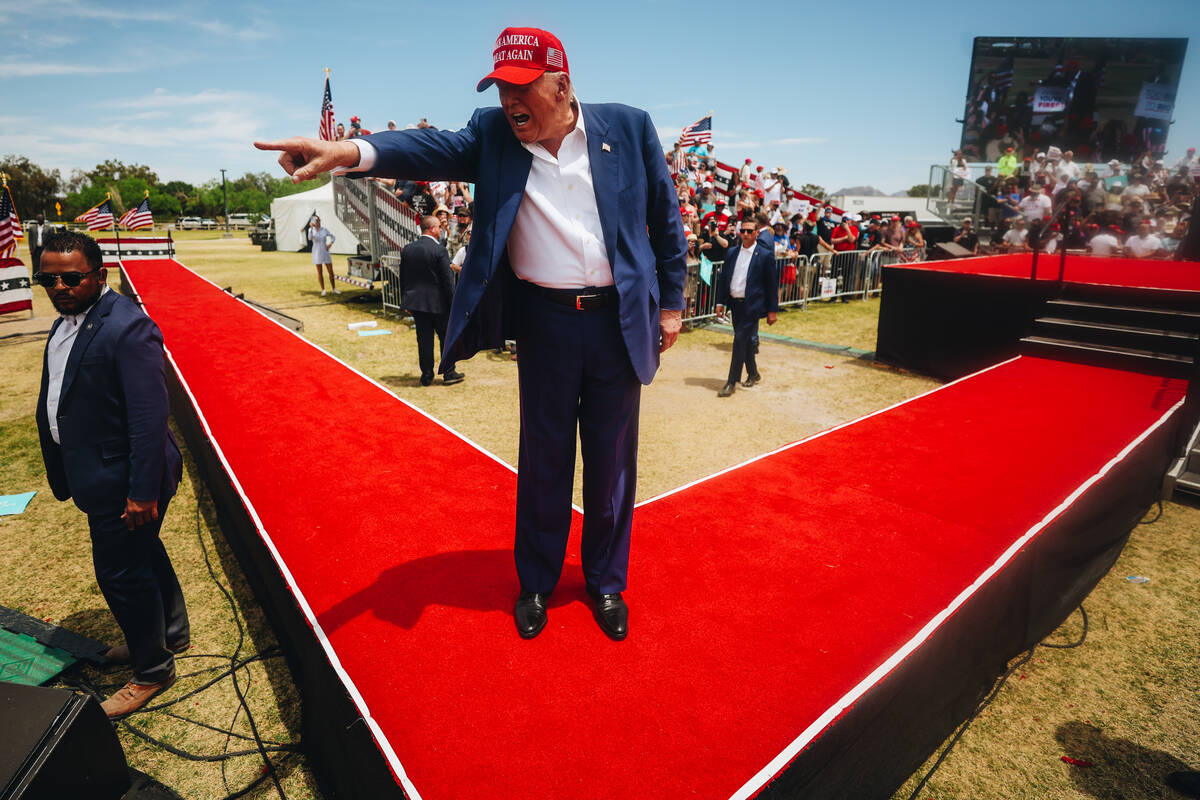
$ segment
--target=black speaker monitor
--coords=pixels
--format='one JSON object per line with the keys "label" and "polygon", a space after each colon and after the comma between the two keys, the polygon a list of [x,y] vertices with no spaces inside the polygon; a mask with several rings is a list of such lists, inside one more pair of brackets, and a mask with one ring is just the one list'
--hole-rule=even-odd
{"label": "black speaker monitor", "polygon": [[64,690],[0,683],[0,790],[0,800],[30,800],[46,798],[85,798],[100,800],[120,798],[131,785],[125,757],[115,731],[95,699]]}

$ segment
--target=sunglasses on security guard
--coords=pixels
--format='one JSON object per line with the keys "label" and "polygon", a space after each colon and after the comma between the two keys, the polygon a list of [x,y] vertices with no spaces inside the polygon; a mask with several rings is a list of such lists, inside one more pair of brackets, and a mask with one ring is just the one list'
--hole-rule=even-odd
{"label": "sunglasses on security guard", "polygon": [[49,273],[39,272],[33,275],[33,279],[39,284],[45,288],[53,288],[60,279],[66,287],[71,288],[78,287],[86,276],[99,270],[94,269],[86,272],[77,272]]}

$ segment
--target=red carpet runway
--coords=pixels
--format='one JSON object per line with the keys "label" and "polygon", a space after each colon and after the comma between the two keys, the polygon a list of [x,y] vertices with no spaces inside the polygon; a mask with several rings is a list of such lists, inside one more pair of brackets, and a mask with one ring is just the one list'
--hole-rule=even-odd
{"label": "red carpet runway", "polygon": [[862,697],[915,656],[1048,531],[1173,421],[1187,387],[1178,380],[1020,357],[643,503],[637,509],[630,577],[631,636],[620,645],[606,639],[589,614],[578,565],[578,525],[546,630],[534,641],[519,640],[509,614],[517,592],[511,552],[516,474],[511,468],[348,367],[172,260],[128,260],[122,265],[130,284],[163,331],[169,356],[214,447],[295,599],[397,779],[412,798],[749,798],[853,710]]}

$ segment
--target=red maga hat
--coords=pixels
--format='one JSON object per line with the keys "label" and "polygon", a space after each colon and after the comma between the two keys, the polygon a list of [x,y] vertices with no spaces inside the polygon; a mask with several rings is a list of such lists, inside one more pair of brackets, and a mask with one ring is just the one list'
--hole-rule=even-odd
{"label": "red maga hat", "polygon": [[477,84],[477,91],[482,93],[496,81],[519,85],[529,84],[547,72],[569,72],[566,55],[559,39],[549,32],[537,28],[509,27],[502,31],[496,41],[493,53],[494,69]]}

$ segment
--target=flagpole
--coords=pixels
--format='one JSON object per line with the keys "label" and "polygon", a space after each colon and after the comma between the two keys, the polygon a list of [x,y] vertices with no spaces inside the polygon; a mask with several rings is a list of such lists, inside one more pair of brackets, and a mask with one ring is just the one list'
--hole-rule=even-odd
{"label": "flagpole", "polygon": [[[112,226],[117,245],[118,259],[119,263],[123,259],[120,240],[119,236],[118,221],[116,216],[111,214],[111,205],[110,207],[110,216],[112,220]],[[111,200],[111,193],[108,194],[108,199]]]}

